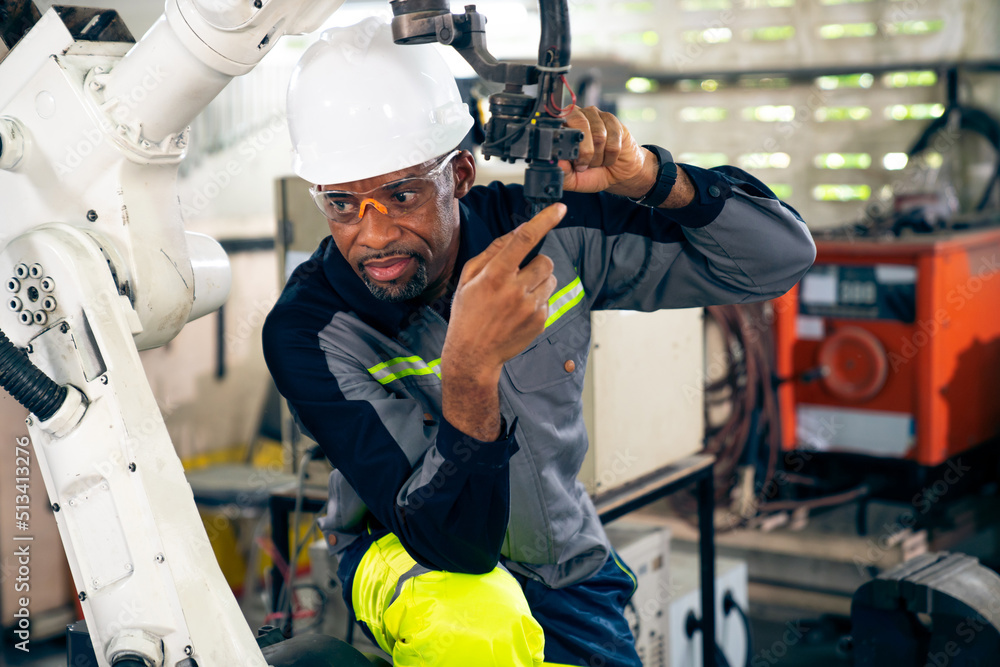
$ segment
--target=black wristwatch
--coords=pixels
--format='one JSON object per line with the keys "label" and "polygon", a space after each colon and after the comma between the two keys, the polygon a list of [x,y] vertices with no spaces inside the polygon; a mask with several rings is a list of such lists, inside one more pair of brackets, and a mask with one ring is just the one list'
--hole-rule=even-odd
{"label": "black wristwatch", "polygon": [[658,168],[656,180],[651,188],[643,197],[631,200],[635,203],[652,208],[657,208],[665,202],[669,196],[677,177],[677,167],[669,151],[654,145],[646,145],[642,147],[653,153],[658,158]]}

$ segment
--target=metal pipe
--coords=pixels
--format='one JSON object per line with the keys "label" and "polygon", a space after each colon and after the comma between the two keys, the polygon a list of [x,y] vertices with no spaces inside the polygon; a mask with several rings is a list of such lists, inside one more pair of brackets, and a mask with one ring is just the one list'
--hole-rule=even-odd
{"label": "metal pipe", "polygon": [[192,53],[167,17],[162,16],[132,50],[115,67],[107,84],[105,99],[118,101],[118,105],[112,113],[116,121],[141,129],[143,139],[155,143],[184,129],[231,80],[234,76],[219,71]]}
{"label": "metal pipe", "polygon": [[714,481],[711,466],[697,484],[697,497],[698,507],[701,612],[700,629],[702,633],[703,667],[716,667],[715,638],[715,556],[714,513]]}

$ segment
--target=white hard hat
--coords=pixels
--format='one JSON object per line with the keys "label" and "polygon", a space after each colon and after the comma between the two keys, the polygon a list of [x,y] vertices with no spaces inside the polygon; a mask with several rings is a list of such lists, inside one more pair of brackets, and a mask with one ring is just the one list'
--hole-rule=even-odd
{"label": "white hard hat", "polygon": [[474,122],[444,59],[433,45],[395,45],[389,24],[373,16],[353,26],[328,30],[303,54],[292,75],[287,99],[289,128],[293,149],[293,172],[313,184],[345,183],[389,173],[428,161],[457,147]]}

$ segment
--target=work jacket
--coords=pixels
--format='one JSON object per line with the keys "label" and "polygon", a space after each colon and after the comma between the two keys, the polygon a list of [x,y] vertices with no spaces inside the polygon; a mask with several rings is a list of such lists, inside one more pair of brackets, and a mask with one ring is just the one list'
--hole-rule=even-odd
{"label": "work jacket", "polygon": [[[497,442],[483,442],[462,433],[442,416],[440,360],[449,320],[450,296],[430,305],[420,302],[388,303],[374,298],[328,236],[310,259],[295,270],[264,326],[264,354],[277,386],[308,434],[317,441],[336,469],[330,477],[330,500],[323,528],[341,550],[358,538],[394,531],[416,562],[431,569],[471,573],[489,572],[502,557],[507,568],[559,588],[582,580],[602,567],[611,549],[590,498],[577,478],[588,444],[581,397],[589,347],[592,309],[626,309],[642,311],[756,301],[780,296],[795,284],[813,262],[815,247],[803,220],[751,175],[729,166],[706,170],[684,165],[696,188],[695,201],[681,209],[651,209],[615,195],[565,193],[568,214],[546,237],[541,252],[552,259],[558,285],[551,299],[544,332],[504,367],[498,388],[504,430]],[[494,184],[474,189],[460,201],[460,243],[455,280],[468,260],[531,216],[521,186]]]}

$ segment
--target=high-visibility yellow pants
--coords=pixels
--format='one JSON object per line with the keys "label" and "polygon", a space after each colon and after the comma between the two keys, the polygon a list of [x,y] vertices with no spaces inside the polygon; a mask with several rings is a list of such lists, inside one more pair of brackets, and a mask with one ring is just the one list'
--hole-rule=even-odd
{"label": "high-visibility yellow pants", "polygon": [[533,617],[519,584],[509,573],[499,567],[482,576],[428,570],[416,564],[393,533],[377,540],[367,551],[358,566],[353,580],[352,599],[357,620],[366,625],[382,649],[392,656],[394,667],[539,667],[550,663],[543,663],[544,637],[542,628]]}

